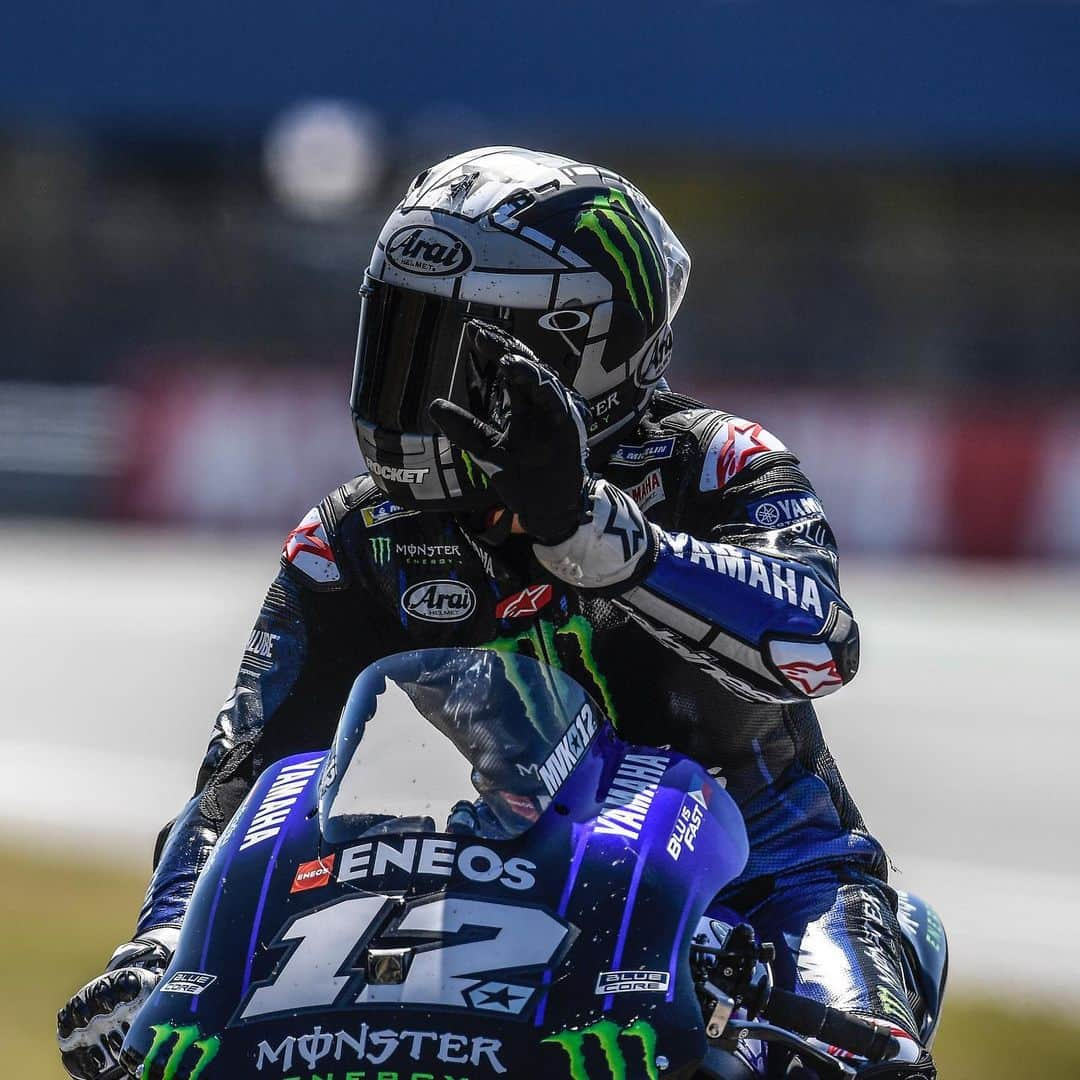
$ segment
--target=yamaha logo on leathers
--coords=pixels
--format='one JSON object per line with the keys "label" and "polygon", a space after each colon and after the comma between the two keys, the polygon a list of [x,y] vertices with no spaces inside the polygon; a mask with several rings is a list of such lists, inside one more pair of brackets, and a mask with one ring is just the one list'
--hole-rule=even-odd
{"label": "yamaha logo on leathers", "polygon": [[476,606],[476,598],[473,590],[467,583],[451,580],[430,580],[415,585],[406,590],[401,597],[401,606],[408,615],[427,621],[438,622],[463,621],[472,614]]}
{"label": "yamaha logo on leathers", "polygon": [[462,240],[447,231],[431,226],[408,226],[395,232],[388,240],[385,251],[387,260],[395,267],[406,272],[428,276],[452,276],[465,272],[473,263],[472,253]]}

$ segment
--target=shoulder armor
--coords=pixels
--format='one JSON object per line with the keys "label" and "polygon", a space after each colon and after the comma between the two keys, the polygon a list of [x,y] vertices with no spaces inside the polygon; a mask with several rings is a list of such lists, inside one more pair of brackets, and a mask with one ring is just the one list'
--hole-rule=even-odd
{"label": "shoulder armor", "polygon": [[364,473],[355,477],[337,489],[330,497],[339,501],[345,511],[350,510],[379,501],[385,497],[368,474]]}
{"label": "shoulder armor", "polygon": [[718,410],[695,408],[680,411],[665,419],[662,426],[675,426],[694,435],[701,457],[701,463],[697,486],[701,492],[720,491],[748,470],[797,460],[782,441],[757,422]]}
{"label": "shoulder armor", "polygon": [[345,565],[339,546],[340,527],[344,519],[355,510],[375,501],[375,496],[381,494],[367,475],[363,474],[354,478],[336,489],[308,512],[297,526],[286,537],[281,557],[282,565],[291,568],[307,587],[322,591],[334,591],[344,589],[347,584]]}
{"label": "shoulder armor", "polygon": [[281,556],[282,566],[291,568],[309,587],[328,591],[343,588],[344,584],[339,558],[333,542],[335,534],[333,529],[328,527],[329,512],[328,499],[321,504],[313,507],[286,537]]}
{"label": "shoulder armor", "polygon": [[656,392],[650,401],[646,417],[654,422],[658,422],[675,413],[683,411],[706,408],[705,404],[697,399],[667,389]]}

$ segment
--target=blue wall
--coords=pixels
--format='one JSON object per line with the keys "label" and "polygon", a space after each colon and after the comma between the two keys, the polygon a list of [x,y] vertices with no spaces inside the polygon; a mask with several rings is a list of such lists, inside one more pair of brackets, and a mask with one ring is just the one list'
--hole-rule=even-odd
{"label": "blue wall", "polygon": [[182,134],[256,133],[279,108],[301,97],[330,95],[359,99],[381,110],[392,127],[431,102],[459,103],[490,116],[496,136],[574,132],[589,140],[591,125],[602,125],[608,138],[694,140],[698,145],[798,152],[1026,155],[1063,159],[1080,158],[1080,8],[1071,3],[787,0],[729,2],[696,0],[521,3],[517,1],[397,4],[364,0],[169,0],[9,0],[0,16],[0,127],[61,120],[109,131],[149,130]]}

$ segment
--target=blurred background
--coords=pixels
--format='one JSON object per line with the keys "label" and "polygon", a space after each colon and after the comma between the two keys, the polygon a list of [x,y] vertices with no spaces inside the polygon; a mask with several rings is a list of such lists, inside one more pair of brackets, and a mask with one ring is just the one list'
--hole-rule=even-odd
{"label": "blurred background", "polygon": [[822,723],[856,799],[897,862],[898,882],[937,903],[952,939],[954,987],[938,1044],[945,1078],[1013,1076],[1016,1055],[1040,1076],[1080,1076],[1080,868],[1075,669],[1080,635],[1080,10],[1073,2],[783,2],[691,0],[664,14],[648,3],[457,6],[414,0],[405,15],[371,3],[52,3],[0,11],[0,673],[5,691],[0,710],[0,964],[4,969],[0,1044],[15,1048],[27,1080],[62,1075],[51,1044],[52,1012],[131,932],[157,828],[181,806],[287,531],[330,488],[363,468],[346,413],[359,282],[380,223],[417,170],[467,146],[509,142],[601,162],[629,175],[664,212],[695,260],[689,293],[677,320],[673,385],[770,427],[801,455],[841,539],[847,592],[864,628],[864,669],[854,686],[821,705]]}

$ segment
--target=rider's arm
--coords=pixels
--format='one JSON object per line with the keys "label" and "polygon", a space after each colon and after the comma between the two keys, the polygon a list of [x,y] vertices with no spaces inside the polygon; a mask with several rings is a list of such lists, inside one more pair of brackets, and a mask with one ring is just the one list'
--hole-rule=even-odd
{"label": "rider's arm", "polygon": [[137,934],[153,927],[180,925],[199,875],[220,832],[234,814],[263,768],[284,756],[324,748],[332,738],[334,726],[358,668],[357,645],[362,649],[365,634],[354,618],[356,588],[348,589],[347,571],[336,550],[335,519],[340,509],[341,491],[313,510],[287,538],[277,579],[270,586],[244,652],[235,687],[221,709],[198,776],[195,795],[161,833],[155,854],[155,869],[138,922]]}
{"label": "rider's arm", "polygon": [[812,488],[787,448],[757,424],[703,410],[693,427],[701,440],[701,452],[692,471],[681,478],[677,516],[669,529],[646,521],[629,496],[603,481],[592,486],[593,519],[562,545],[537,549],[537,555],[554,574],[583,586],[606,589],[647,630],[676,650],[688,655],[740,696],[767,701],[791,701],[828,694],[853,678],[858,665],[858,628],[839,590],[835,540]]}

